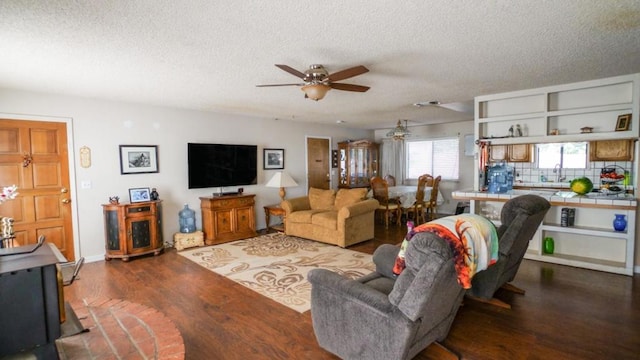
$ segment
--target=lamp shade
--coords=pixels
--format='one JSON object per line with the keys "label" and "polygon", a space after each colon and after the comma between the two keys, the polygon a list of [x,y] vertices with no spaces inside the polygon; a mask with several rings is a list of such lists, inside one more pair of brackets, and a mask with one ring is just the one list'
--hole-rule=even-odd
{"label": "lamp shade", "polygon": [[285,189],[287,187],[291,187],[298,186],[294,179],[287,173],[283,171],[275,173],[273,177],[267,182],[265,186],[267,187],[280,188],[279,194],[283,202],[286,194]]}
{"label": "lamp shade", "polygon": [[317,101],[323,99],[327,92],[331,89],[328,85],[322,84],[312,84],[310,85],[305,85],[300,89],[305,93],[308,98]]}
{"label": "lamp shade", "polygon": [[286,172],[281,171],[275,173],[273,177],[267,182],[266,186],[269,187],[279,188],[282,187],[293,187],[298,185],[292,177]]}

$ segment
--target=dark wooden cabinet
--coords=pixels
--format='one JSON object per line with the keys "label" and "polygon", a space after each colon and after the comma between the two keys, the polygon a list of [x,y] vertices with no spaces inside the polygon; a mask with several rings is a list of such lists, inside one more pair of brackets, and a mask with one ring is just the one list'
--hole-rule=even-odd
{"label": "dark wooden cabinet", "polygon": [[126,262],[130,257],[152,253],[156,255],[160,254],[164,246],[162,232],[162,213],[161,200],[156,201],[130,204],[107,204],[103,205],[104,218],[105,224],[105,234],[106,248],[105,259],[120,258]]}
{"label": "dark wooden cabinet", "polygon": [[368,140],[352,141],[340,142],[338,145],[339,152],[338,153],[339,159],[338,163],[339,167],[339,182],[338,186],[341,188],[354,188],[369,187],[369,181],[373,176],[378,176],[379,166],[379,144]]}
{"label": "dark wooden cabinet", "polygon": [[210,245],[217,244],[256,236],[255,213],[255,195],[228,195],[230,196],[206,197],[200,197],[201,205],[203,229],[205,236],[205,244]]}

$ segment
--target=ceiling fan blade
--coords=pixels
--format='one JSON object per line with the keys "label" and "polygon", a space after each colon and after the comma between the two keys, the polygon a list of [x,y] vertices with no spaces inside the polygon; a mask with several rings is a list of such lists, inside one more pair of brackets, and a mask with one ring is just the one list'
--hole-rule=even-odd
{"label": "ceiling fan blade", "polygon": [[289,73],[302,79],[305,77],[305,74],[287,65],[276,64],[275,66]]}
{"label": "ceiling fan blade", "polygon": [[302,83],[291,83],[289,84],[268,84],[256,85],[256,87],[269,87],[286,86],[303,86],[306,84]]}
{"label": "ceiling fan blade", "polygon": [[328,77],[329,81],[338,81],[353,77],[367,72],[369,71],[365,66],[359,65],[361,66],[358,66],[343,70],[329,75]]}
{"label": "ceiling fan blade", "polygon": [[330,83],[329,86],[334,89],[347,91],[362,92],[366,92],[370,87],[358,85],[351,84],[337,83]]}

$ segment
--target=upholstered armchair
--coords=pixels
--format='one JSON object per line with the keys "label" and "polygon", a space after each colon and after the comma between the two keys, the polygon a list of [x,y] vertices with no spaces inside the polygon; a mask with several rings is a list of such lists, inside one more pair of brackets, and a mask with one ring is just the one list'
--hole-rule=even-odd
{"label": "upholstered armchair", "polygon": [[486,269],[475,274],[472,280],[472,287],[467,290],[467,297],[510,309],[510,305],[494,297],[495,292],[500,288],[521,294],[526,293],[510,283],[515,277],[527,249],[529,242],[538,228],[550,207],[550,203],[542,197],[534,195],[522,195],[507,201],[504,205],[501,212],[501,224],[498,229],[499,257],[496,263]]}
{"label": "upholstered armchair", "polygon": [[405,254],[406,269],[397,277],[391,271],[400,248],[389,244],[381,245],[374,253],[373,260],[376,265],[376,271],[357,280],[351,280],[325,269],[313,269],[307,277],[312,285],[311,310],[314,331],[321,347],[344,359],[410,359],[432,343],[445,339],[463,298],[464,290],[458,283],[452,252],[446,242],[433,233],[417,233],[410,241]]}

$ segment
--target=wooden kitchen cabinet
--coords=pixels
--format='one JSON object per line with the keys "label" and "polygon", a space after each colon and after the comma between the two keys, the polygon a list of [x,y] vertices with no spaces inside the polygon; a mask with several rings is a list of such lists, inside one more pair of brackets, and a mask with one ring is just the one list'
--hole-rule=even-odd
{"label": "wooden kitchen cabinet", "polygon": [[163,249],[164,245],[162,233],[162,213],[161,200],[128,204],[108,204],[102,205],[104,214],[106,250],[105,259],[120,258],[124,261],[128,261],[130,257],[152,253],[157,256]]}
{"label": "wooden kitchen cabinet", "polygon": [[500,161],[506,161],[508,156],[507,145],[491,145],[490,150],[489,158],[491,162]]}
{"label": "wooden kitchen cabinet", "polygon": [[507,161],[514,162],[530,162],[533,160],[532,153],[533,153],[531,144],[516,144],[508,146],[508,152],[509,160]]}
{"label": "wooden kitchen cabinet", "polygon": [[532,155],[532,144],[514,144],[512,145],[491,145],[490,152],[490,160],[493,161],[521,162],[531,162],[533,158]]}
{"label": "wooden kitchen cabinet", "polygon": [[228,196],[200,197],[201,205],[203,229],[205,236],[205,244],[212,245],[242,239],[254,237],[257,236],[255,222],[255,195],[232,195]]}
{"label": "wooden kitchen cabinet", "polygon": [[632,140],[604,140],[602,141],[594,141],[589,143],[589,161],[633,161],[634,141]]}

